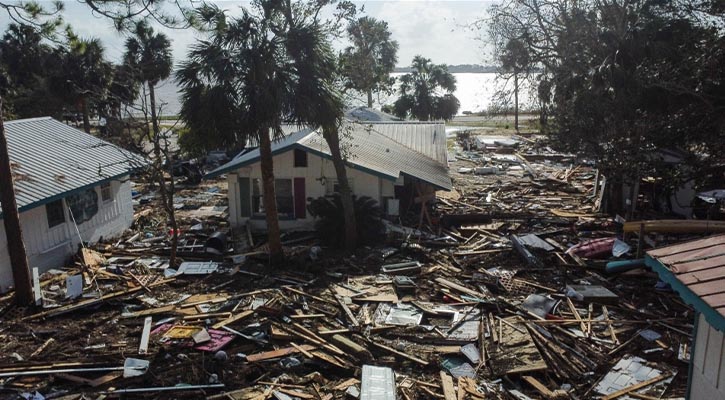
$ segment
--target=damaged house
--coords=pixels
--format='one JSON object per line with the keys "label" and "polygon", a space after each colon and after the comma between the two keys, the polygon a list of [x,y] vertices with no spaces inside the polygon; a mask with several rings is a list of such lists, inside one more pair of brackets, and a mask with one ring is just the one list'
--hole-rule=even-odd
{"label": "damaged house", "polygon": [[[448,173],[445,125],[439,122],[354,121],[349,119],[340,130],[341,146],[347,156],[348,176],[353,194],[357,196],[368,196],[378,201],[387,216],[397,216],[422,199],[434,197],[437,190],[448,191],[453,187]],[[333,194],[337,191],[336,175],[327,145],[320,131],[304,129],[292,133],[272,144],[276,193],[281,229],[311,228],[315,219],[307,212],[307,203],[311,199]],[[230,221],[232,226],[242,226],[249,223],[252,228],[263,229],[265,224],[260,156],[257,148],[238,155],[231,161],[208,174],[207,179],[227,173]]]}
{"label": "damaged house", "polygon": [[[62,267],[71,255],[77,251],[80,243],[94,242],[119,235],[130,226],[133,220],[133,212],[130,176],[132,171],[145,165],[146,161],[141,157],[49,117],[44,117],[6,122],[5,128],[23,237],[30,267],[42,272],[52,268]],[[13,282],[4,226],[0,223],[0,292],[7,291]]]}

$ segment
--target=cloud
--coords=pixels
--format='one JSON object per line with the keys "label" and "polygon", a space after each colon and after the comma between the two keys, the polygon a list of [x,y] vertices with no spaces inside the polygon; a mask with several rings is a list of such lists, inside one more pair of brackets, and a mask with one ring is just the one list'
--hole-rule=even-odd
{"label": "cloud", "polygon": [[470,30],[467,26],[481,18],[490,2],[484,1],[389,1],[379,2],[365,2],[367,14],[374,17],[388,22],[393,38],[399,42],[399,65],[404,66],[409,64],[414,56],[419,54],[431,59],[436,63],[457,64],[480,63],[483,58],[480,41],[475,40],[479,33]]}
{"label": "cloud", "polygon": [[[415,55],[421,55],[432,59],[435,63],[458,64],[468,64],[483,63],[484,57],[481,41],[476,40],[480,33],[470,30],[467,26],[482,16],[492,1],[430,1],[401,0],[397,1],[357,1],[358,6],[365,6],[366,15],[388,22],[393,38],[398,41],[400,47],[398,57],[400,66],[408,66]],[[119,62],[124,51],[125,36],[117,32],[110,21],[105,17],[94,15],[88,7],[80,2],[65,1],[64,18],[81,37],[97,37],[104,43],[108,60]],[[177,64],[185,59],[189,48],[200,34],[190,29],[172,29],[156,26],[155,28],[167,35],[172,41],[174,59]],[[217,6],[228,11],[229,15],[239,15],[241,6],[249,5],[249,1],[236,1],[220,0],[214,2]],[[8,23],[6,18],[0,18],[0,30],[4,31]],[[347,45],[343,40],[334,44],[334,48],[341,49]]]}

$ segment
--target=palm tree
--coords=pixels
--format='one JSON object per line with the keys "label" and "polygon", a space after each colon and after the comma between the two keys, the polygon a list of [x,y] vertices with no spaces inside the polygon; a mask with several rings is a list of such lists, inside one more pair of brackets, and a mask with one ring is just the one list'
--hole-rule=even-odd
{"label": "palm tree", "polygon": [[[192,133],[238,146],[250,139],[259,144],[263,190],[263,197],[268,233],[268,242],[271,261],[276,263],[283,259],[274,184],[272,141],[283,137],[282,124],[292,122],[300,126],[323,127],[326,137],[336,137],[344,105],[330,82],[336,65],[322,29],[316,21],[307,20],[304,13],[283,2],[260,0],[255,3],[262,15],[254,15],[244,9],[239,18],[229,19],[217,9],[212,19],[216,22],[216,28],[208,40],[199,41],[189,53],[188,60],[176,74],[182,90],[182,102],[181,116]],[[212,104],[214,112],[211,116],[200,113],[199,109],[210,109]],[[343,168],[342,156],[337,154]]]}
{"label": "palm tree", "polygon": [[56,93],[60,96],[75,104],[80,109],[83,116],[84,130],[90,134],[90,122],[89,118],[90,108],[105,96],[112,78],[113,67],[104,57],[104,49],[99,39],[82,39],[71,35],[68,48],[59,48],[60,64],[53,79],[53,86]]}
{"label": "palm tree", "polygon": [[[163,171],[164,159],[162,155],[161,138],[155,92],[155,87],[160,81],[169,77],[172,71],[173,63],[171,52],[171,41],[162,33],[157,33],[143,20],[135,24],[134,36],[128,38],[125,43],[126,51],[124,55],[125,64],[140,83],[148,88],[152,130],[149,134],[149,138],[153,144],[154,158],[154,171],[159,184],[163,206],[168,216],[173,233],[170,257],[170,266],[174,266],[176,262],[176,252],[178,245],[178,226],[176,221],[173,202],[174,188],[173,172],[171,175],[170,187],[167,189]],[[166,161],[169,168],[173,168],[173,163],[167,150],[165,148]]]}
{"label": "palm tree", "polygon": [[456,79],[448,70],[446,65],[437,65],[432,63],[430,59],[419,56],[415,56],[412,63],[412,72],[400,77],[400,98],[394,103],[393,110],[395,115],[401,118],[406,118],[410,116],[422,121],[435,120],[449,120],[456,114],[460,106],[458,99],[452,94],[456,88]]}

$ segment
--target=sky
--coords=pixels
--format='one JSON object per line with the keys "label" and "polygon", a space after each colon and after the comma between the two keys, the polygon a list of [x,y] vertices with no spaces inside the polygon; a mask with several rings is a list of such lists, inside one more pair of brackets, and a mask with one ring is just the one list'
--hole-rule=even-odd
{"label": "sky", "polygon": [[[358,7],[364,6],[365,15],[387,21],[393,38],[399,42],[398,66],[408,66],[414,56],[419,54],[431,59],[434,63],[454,65],[459,64],[488,64],[480,32],[469,28],[470,24],[484,16],[492,1],[449,1],[399,0],[397,1],[356,1]],[[111,23],[104,17],[94,16],[87,6],[77,1],[65,1],[64,19],[73,26],[74,31],[82,37],[98,37],[105,44],[108,59],[118,62],[124,50],[124,36],[116,32]],[[196,39],[197,33],[192,30],[177,30],[161,28],[172,40],[174,58],[177,63],[184,59],[188,48]],[[233,13],[247,2],[241,1],[214,1],[218,6]],[[4,30],[7,24],[6,15],[0,15],[0,28]],[[341,49],[347,44],[342,42],[334,43],[336,48]]]}

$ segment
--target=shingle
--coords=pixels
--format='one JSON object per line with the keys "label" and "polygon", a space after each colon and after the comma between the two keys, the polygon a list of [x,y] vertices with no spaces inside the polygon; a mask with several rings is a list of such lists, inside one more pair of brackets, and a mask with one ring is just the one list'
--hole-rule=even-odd
{"label": "shingle", "polygon": [[721,315],[725,317],[725,308],[718,308],[724,304],[725,284],[725,241],[725,235],[719,235],[679,244],[649,251],[647,254],[658,261],[673,274],[676,279],[687,287],[690,291],[698,296],[709,305],[717,310]]}

